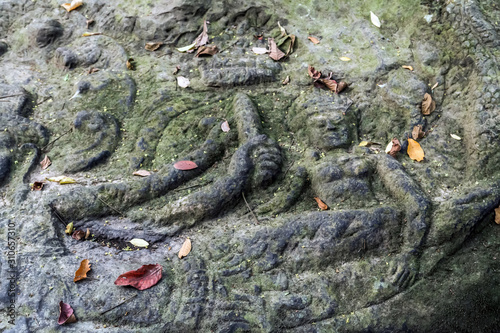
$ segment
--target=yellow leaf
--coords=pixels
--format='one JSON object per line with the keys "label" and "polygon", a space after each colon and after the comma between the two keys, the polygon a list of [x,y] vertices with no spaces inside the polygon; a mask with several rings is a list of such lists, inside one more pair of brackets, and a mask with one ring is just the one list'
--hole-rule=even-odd
{"label": "yellow leaf", "polygon": [[191,50],[195,48],[196,43],[197,42],[193,43],[184,47],[178,48],[176,49],[181,52],[186,52]]}
{"label": "yellow leaf", "polygon": [[81,0],[74,0],[70,3],[65,3],[61,5],[64,8],[69,12],[79,7],[83,4],[83,1]]}
{"label": "yellow leaf", "polygon": [[130,241],[128,241],[132,244],[137,247],[142,247],[147,248],[149,245],[150,244],[146,241],[142,239],[133,239]]}
{"label": "yellow leaf", "polygon": [[73,222],[70,223],[66,226],[65,233],[71,235],[73,232]]}
{"label": "yellow leaf", "polygon": [[56,176],[58,177],[45,178],[49,181],[54,182],[59,182],[63,179],[67,177],[65,176]]}
{"label": "yellow leaf", "polygon": [[73,184],[77,182],[73,179],[68,177],[65,177],[59,181],[59,184]]}
{"label": "yellow leaf", "polygon": [[351,59],[347,57],[343,57],[345,56],[338,58],[342,61],[346,62],[351,61]]}
{"label": "yellow leaf", "polygon": [[410,158],[417,161],[422,161],[424,158],[424,152],[419,143],[414,140],[409,138],[408,141],[408,145],[407,152]]}
{"label": "yellow leaf", "polygon": [[179,259],[181,259],[189,254],[191,250],[191,242],[189,238],[187,238],[183,244],[178,254]]}
{"label": "yellow leaf", "polygon": [[103,33],[99,32],[86,32],[82,34],[82,37],[86,37],[91,36],[101,35]]}

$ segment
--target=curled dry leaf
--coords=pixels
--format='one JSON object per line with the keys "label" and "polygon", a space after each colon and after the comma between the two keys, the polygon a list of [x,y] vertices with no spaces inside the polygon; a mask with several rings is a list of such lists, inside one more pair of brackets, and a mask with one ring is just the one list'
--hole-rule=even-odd
{"label": "curled dry leaf", "polygon": [[282,81],[282,85],[287,85],[290,81],[290,77],[288,76]]}
{"label": "curled dry leaf", "polygon": [[62,178],[59,182],[60,185],[67,184],[73,184],[77,182],[73,179],[68,177],[63,177],[65,178]]}
{"label": "curled dry leaf", "polygon": [[288,47],[287,52],[286,51],[285,56],[287,56],[293,52],[293,50],[295,42],[296,36],[292,34],[287,36],[290,40],[290,43]]}
{"label": "curled dry leaf", "polygon": [[70,223],[66,225],[65,233],[69,235],[72,234],[74,229],[73,222]]}
{"label": "curled dry leaf", "polygon": [[328,207],[320,198],[316,197],[313,198],[315,199],[317,203],[319,208],[322,210],[327,210],[328,208]]}
{"label": "curled dry leaf", "polygon": [[309,76],[315,80],[315,81],[320,79],[322,74],[313,67],[312,66],[308,66],[308,72]]}
{"label": "curled dry leaf", "polygon": [[46,154],[44,158],[40,163],[42,170],[43,170],[47,169],[51,164],[51,162],[48,156]]}
{"label": "curled dry leaf", "polygon": [[332,79],[319,79],[318,81],[322,83],[330,90],[334,92],[337,92],[338,85],[336,81]]}
{"label": "curled dry leaf", "polygon": [[347,57],[343,56],[338,58],[341,59],[339,60],[346,62],[351,61],[351,59]]}
{"label": "curled dry leaf", "polygon": [[315,44],[319,44],[320,42],[317,38],[310,36],[308,38],[311,42]]}
{"label": "curled dry leaf", "polygon": [[277,47],[276,43],[273,38],[270,38],[268,39],[270,51],[269,55],[273,60],[278,61],[284,57],[285,57],[285,53],[284,53]]}
{"label": "curled dry leaf", "polygon": [[187,88],[190,84],[190,80],[187,78],[182,76],[178,76],[177,79],[177,84],[181,87],[183,88]]}
{"label": "curled dry leaf", "polygon": [[135,67],[135,62],[133,58],[129,58],[126,63],[126,67],[130,70],[135,70],[136,66]]}
{"label": "curled dry leaf", "polygon": [[92,67],[87,71],[87,75],[88,73],[89,75],[95,73],[99,71],[99,69],[94,67]]}
{"label": "curled dry leaf", "polygon": [[201,34],[196,38],[193,44],[194,44],[194,48],[198,48],[199,47],[207,44],[209,39],[208,32],[207,23],[208,23],[205,19],[203,25],[203,30]]}
{"label": "curled dry leaf", "polygon": [[115,285],[124,286],[131,286],[139,290],[144,290],[156,285],[162,276],[162,266],[158,264],[151,264],[147,265],[143,265],[140,269],[134,271],[130,271],[120,275],[114,283]]}
{"label": "curled dry leaf", "polygon": [[34,191],[41,191],[43,189],[44,183],[45,182],[34,182],[31,186],[31,190]]}
{"label": "curled dry leaf", "polygon": [[411,71],[413,71],[414,70],[412,66],[404,65],[403,64],[402,68],[407,69]]}
{"label": "curled dry leaf", "polygon": [[182,258],[187,256],[190,252],[192,247],[191,242],[189,238],[187,238],[183,244],[178,254],[179,259],[183,259]]}
{"label": "curled dry leaf", "polygon": [[80,266],[76,272],[75,273],[74,282],[76,282],[87,278],[87,271],[88,273],[91,269],[91,266],[88,259],[84,259],[83,261],[82,259]]}
{"label": "curled dry leaf", "polygon": [[201,55],[211,55],[211,56],[215,55],[218,51],[218,47],[215,45],[207,45],[199,47],[195,55],[197,57],[199,57]]}
{"label": "curled dry leaf", "polygon": [[500,206],[497,208],[495,208],[495,222],[496,224],[500,224]]}
{"label": "curled dry leaf", "polygon": [[149,51],[154,51],[161,47],[163,44],[163,42],[147,42],[145,45],[145,49]]}
{"label": "curled dry leaf", "polygon": [[90,230],[88,227],[85,235],[85,239],[88,239],[90,236]]}
{"label": "curled dry leaf", "polygon": [[65,303],[61,300],[59,304],[60,311],[60,315],[58,320],[58,324],[60,325],[73,323],[77,321],[77,320],[74,314],[74,311],[69,304]]}
{"label": "curled dry leaf", "polygon": [[147,248],[149,245],[150,244],[146,241],[142,239],[139,239],[135,238],[130,241],[129,242],[133,245],[137,247],[142,247]]}
{"label": "curled dry leaf", "polygon": [[83,1],[81,0],[74,0],[70,3],[65,3],[61,5],[64,8],[69,12],[83,5]]}
{"label": "curled dry leaf", "polygon": [[99,32],[86,32],[82,34],[82,37],[86,37],[93,36],[101,35],[103,33]]}
{"label": "curled dry leaf", "polygon": [[278,20],[278,25],[280,29],[281,33],[280,37],[283,37],[287,35],[287,33],[284,27],[281,26],[279,21]]}
{"label": "curled dry leaf", "polygon": [[408,141],[408,145],[407,152],[410,158],[416,161],[422,161],[424,158],[424,152],[419,143],[414,140],[409,138]]}
{"label": "curled dry leaf", "polygon": [[225,121],[221,124],[221,128],[223,132],[228,132],[230,131],[230,127],[228,122],[227,120]]}
{"label": "curled dry leaf", "polygon": [[193,43],[184,47],[178,48],[176,49],[180,52],[187,52],[191,50],[195,49],[196,43]]}
{"label": "curled dry leaf", "polygon": [[190,170],[194,169],[198,167],[196,163],[191,161],[178,161],[172,166],[176,169],[181,170]]}
{"label": "curled dry leaf", "polygon": [[376,25],[375,26],[380,28],[381,26],[381,24],[379,19],[371,10],[370,12],[370,16],[372,24]]}
{"label": "curled dry leaf", "polygon": [[431,88],[431,90],[433,90],[437,87],[439,83],[437,81]]}
{"label": "curled dry leaf", "polygon": [[72,238],[76,240],[80,240],[84,238],[85,236],[85,232],[82,230],[77,230],[73,232],[72,237]]}
{"label": "curled dry leaf", "polygon": [[259,55],[269,53],[270,51],[266,48],[253,47],[252,49],[252,53],[253,51],[254,53]]}
{"label": "curled dry leaf", "polygon": [[426,132],[422,131],[422,125],[415,125],[412,131],[412,137],[414,140],[418,140],[424,137]]}
{"label": "curled dry leaf", "polygon": [[348,83],[347,83],[343,81],[342,81],[338,83],[337,88],[335,92],[338,94],[339,93],[346,89],[348,87]]}
{"label": "curled dry leaf", "polygon": [[422,102],[422,114],[425,115],[430,115],[435,109],[436,108],[435,101],[433,100],[431,95],[427,93],[425,93],[424,98]]}
{"label": "curled dry leaf", "polygon": [[137,176],[146,177],[152,174],[150,173],[152,172],[150,172],[146,170],[141,170],[143,169],[135,171],[134,170],[133,175]]}
{"label": "curled dry leaf", "polygon": [[[393,157],[395,157],[397,153],[401,150],[401,145],[398,139],[394,137],[390,143],[390,148],[388,152],[386,147],[386,153],[387,153]],[[389,145],[388,146],[389,148]]]}

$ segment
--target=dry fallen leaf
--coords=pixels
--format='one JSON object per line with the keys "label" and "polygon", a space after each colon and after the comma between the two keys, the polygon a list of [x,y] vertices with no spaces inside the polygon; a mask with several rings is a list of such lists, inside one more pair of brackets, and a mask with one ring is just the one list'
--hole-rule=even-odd
{"label": "dry fallen leaf", "polygon": [[495,208],[495,222],[498,224],[500,224],[500,206],[497,208]]}
{"label": "dry fallen leaf", "polygon": [[368,141],[364,141],[364,140],[360,142],[358,146],[363,147],[369,147],[373,145],[380,145],[379,143]]}
{"label": "dry fallen leaf", "polygon": [[178,76],[177,79],[177,84],[181,87],[183,88],[187,88],[190,84],[190,80],[187,78],[182,76]]}
{"label": "dry fallen leaf", "polygon": [[462,138],[455,134],[450,134],[451,137],[456,140],[460,141],[461,139]]}
{"label": "dry fallen leaf", "polygon": [[64,8],[69,12],[79,7],[83,4],[83,1],[81,0],[74,0],[70,3],[65,3],[61,5]]}
{"label": "dry fallen leaf", "polygon": [[293,48],[295,43],[296,36],[292,34],[287,36],[290,39],[290,43],[287,50],[285,54],[285,56],[287,56],[293,52]]}
{"label": "dry fallen leaf", "polygon": [[282,81],[282,85],[287,85],[290,81],[290,77],[288,76]]}
{"label": "dry fallen leaf", "polygon": [[340,60],[346,62],[351,61],[351,59],[347,57],[343,56],[344,57],[339,57]]}
{"label": "dry fallen leaf", "polygon": [[133,175],[137,176],[146,177],[152,174],[150,173],[152,172],[150,172],[146,170],[141,170],[143,169],[135,171],[134,170]]}
{"label": "dry fallen leaf", "polygon": [[422,161],[424,158],[424,152],[419,143],[414,140],[409,138],[408,141],[408,145],[407,152],[410,158],[417,161]]}
{"label": "dry fallen leaf", "polygon": [[227,120],[225,121],[221,124],[221,128],[223,132],[228,132],[230,131],[230,127]]}
{"label": "dry fallen leaf", "polygon": [[431,90],[433,90],[437,87],[439,83],[437,81],[431,88]]}
{"label": "dry fallen leaf", "polygon": [[218,51],[218,47],[215,45],[207,45],[199,47],[195,55],[197,57],[199,57],[201,55],[215,55]]}
{"label": "dry fallen leaf", "polygon": [[[390,144],[390,148],[388,152],[386,147],[386,153],[387,153],[393,157],[395,157],[397,153],[401,150],[401,146],[399,141],[397,138],[393,138]],[[389,148],[389,145],[388,146]]]}
{"label": "dry fallen leaf", "polygon": [[129,242],[133,245],[137,247],[142,247],[147,248],[149,245],[150,244],[146,241],[142,239],[139,239],[135,238],[130,241]]}
{"label": "dry fallen leaf", "polygon": [[336,92],[338,87],[338,85],[336,81],[331,79],[319,79],[318,81],[322,83],[330,90],[334,92]]}
{"label": "dry fallen leaf", "polygon": [[139,290],[144,290],[156,285],[162,276],[162,266],[158,264],[150,264],[148,265],[144,265],[139,269],[134,271],[130,271],[120,275],[114,283],[116,285],[123,286],[127,286],[129,285]]}
{"label": "dry fallen leaf", "polygon": [[337,90],[335,91],[337,94],[341,92],[347,88],[348,87],[348,83],[344,82],[345,81],[340,81],[337,86]]}
{"label": "dry fallen leaf", "polygon": [[415,125],[412,131],[412,137],[414,140],[418,140],[424,137],[426,132],[422,131],[422,125]]}
{"label": "dry fallen leaf", "polygon": [[176,169],[181,170],[190,170],[194,169],[198,167],[196,163],[191,161],[178,161],[172,166]]}
{"label": "dry fallen leaf", "polygon": [[328,208],[328,207],[320,198],[316,197],[313,198],[315,199],[317,203],[319,208],[322,210],[327,210]]}
{"label": "dry fallen leaf", "polygon": [[154,51],[161,47],[163,44],[163,42],[147,42],[145,45],[145,49],[149,51]]}
{"label": "dry fallen leaf", "polygon": [[87,75],[88,73],[89,75],[99,71],[99,69],[94,67],[92,67],[87,71]]}
{"label": "dry fallen leaf", "polygon": [[310,36],[308,38],[311,42],[315,44],[319,44],[320,42],[317,38]]}
{"label": "dry fallen leaf", "polygon": [[266,48],[253,47],[252,49],[252,53],[253,51],[254,53],[259,55],[269,53],[270,51]]}
{"label": "dry fallen leaf", "polygon": [[315,80],[315,81],[320,79],[322,74],[313,67],[309,65],[308,68],[308,72],[309,76]]}
{"label": "dry fallen leaf", "polygon": [[207,44],[209,39],[208,33],[207,22],[205,19],[203,25],[203,30],[201,34],[196,38],[193,44],[194,44],[194,48],[198,48],[199,47]]}
{"label": "dry fallen leaf", "polygon": [[411,66],[403,65],[402,68],[407,69],[411,71],[413,71],[413,67]]}
{"label": "dry fallen leaf", "polygon": [[191,244],[191,242],[189,238],[187,238],[183,244],[178,254],[179,259],[183,259],[182,258],[187,256],[190,252],[192,247]]}
{"label": "dry fallen leaf", "polygon": [[76,240],[80,240],[84,238],[85,236],[85,232],[82,230],[77,230],[73,232],[72,237],[72,238]]}
{"label": "dry fallen leaf", "polygon": [[61,300],[59,304],[60,311],[60,315],[58,320],[58,324],[60,325],[73,323],[77,321],[77,320],[74,314],[74,311],[69,304],[65,303]]}
{"label": "dry fallen leaf", "polygon": [[73,222],[70,223],[66,225],[65,233],[69,235],[72,234],[74,229]]}
{"label": "dry fallen leaf", "polygon": [[283,37],[287,35],[287,33],[285,29],[286,28],[284,28],[281,26],[279,21],[278,20],[278,25],[280,29],[281,33],[280,37]]}
{"label": "dry fallen leaf", "polygon": [[45,178],[49,181],[54,182],[59,182],[63,179],[67,177],[65,176],[56,176],[58,177]]}
{"label": "dry fallen leaf", "polygon": [[47,155],[45,155],[45,157],[40,163],[42,170],[44,170],[48,168],[51,164],[51,162]]}
{"label": "dry fallen leaf", "polygon": [[31,186],[31,190],[34,191],[41,191],[43,189],[44,183],[45,182],[34,182]]}
{"label": "dry fallen leaf", "polygon": [[184,47],[178,48],[177,49],[178,51],[183,52],[187,52],[195,48],[196,44],[197,43],[193,43]]}
{"label": "dry fallen leaf", "polygon": [[74,282],[76,282],[87,278],[87,272],[91,270],[91,266],[88,259],[83,259],[85,260],[82,260],[79,268],[78,269],[75,273]]}
{"label": "dry fallen leaf", "polygon": [[175,71],[174,69],[173,75],[176,75],[180,70],[180,66],[176,66]]}
{"label": "dry fallen leaf", "polygon": [[101,35],[103,33],[99,32],[86,32],[82,34],[82,37],[86,37],[93,36]]}
{"label": "dry fallen leaf", "polygon": [[86,21],[86,28],[89,29],[95,22],[95,20],[93,19],[89,19],[87,20]]}
{"label": "dry fallen leaf", "polygon": [[425,92],[424,98],[422,102],[422,108],[421,108],[423,116],[424,115],[429,115],[434,111],[436,107],[435,102],[432,98],[430,94],[426,93]]}
{"label": "dry fallen leaf", "polygon": [[135,70],[135,62],[133,58],[129,58],[126,63],[126,67],[130,70]]}
{"label": "dry fallen leaf", "polygon": [[276,43],[273,38],[269,38],[268,40],[270,52],[269,55],[273,60],[278,61],[284,57],[285,57],[285,53],[284,53],[277,47]]}
{"label": "dry fallen leaf", "polygon": [[381,24],[379,19],[371,10],[370,13],[371,21],[375,26],[380,28]]}
{"label": "dry fallen leaf", "polygon": [[68,177],[63,177],[65,178],[62,178],[59,182],[60,185],[67,184],[73,184],[77,182],[73,179]]}
{"label": "dry fallen leaf", "polygon": [[89,228],[87,228],[86,235],[85,234],[85,239],[88,239],[90,236],[90,232]]}

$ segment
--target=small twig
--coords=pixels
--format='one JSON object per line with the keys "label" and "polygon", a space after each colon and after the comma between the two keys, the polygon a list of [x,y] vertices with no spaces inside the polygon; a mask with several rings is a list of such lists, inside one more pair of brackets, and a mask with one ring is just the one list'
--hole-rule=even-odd
{"label": "small twig", "polygon": [[104,315],[106,313],[111,311],[112,310],[113,310],[118,307],[128,302],[134,298],[138,296],[138,294],[135,294],[135,295],[126,300],[119,304],[105,311],[100,313],[100,315]]}
{"label": "small twig", "polygon": [[20,96],[24,94],[12,94],[14,95],[10,95],[0,96],[0,99],[4,99],[6,98]]}
{"label": "small twig", "polygon": [[247,207],[254,218],[256,222],[256,224],[259,224],[259,221],[251,208],[248,203],[245,197],[244,192],[242,192],[242,196],[244,200]]}
{"label": "small twig", "polygon": [[208,182],[201,184],[196,184],[191,186],[175,189],[175,191],[179,191],[193,188],[198,187],[204,186],[213,182],[214,181],[208,181]]}
{"label": "small twig", "polygon": [[41,105],[43,103],[48,100],[52,98],[52,96],[48,96],[50,97],[46,97],[45,99],[35,105],[37,106]]}
{"label": "small twig", "polygon": [[66,227],[67,225],[64,220],[58,213],[54,207],[50,206],[50,207],[52,211],[61,223]]}
{"label": "small twig", "polygon": [[121,215],[121,216],[125,217],[125,215],[110,205],[102,199],[97,196],[96,197],[96,198],[106,205],[113,210]]}
{"label": "small twig", "polygon": [[46,151],[44,150],[50,145],[54,143],[62,137],[67,134],[73,130],[73,127],[70,128],[70,129],[62,134],[61,135],[50,142],[42,148],[42,151]]}

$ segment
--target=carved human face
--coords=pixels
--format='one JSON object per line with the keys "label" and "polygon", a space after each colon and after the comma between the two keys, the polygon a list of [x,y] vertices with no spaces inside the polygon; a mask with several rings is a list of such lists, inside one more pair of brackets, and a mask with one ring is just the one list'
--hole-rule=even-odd
{"label": "carved human face", "polygon": [[312,144],[322,149],[329,150],[337,148],[348,147],[351,142],[351,133],[349,121],[339,110],[327,110],[310,114],[307,119],[307,133],[310,144]]}

